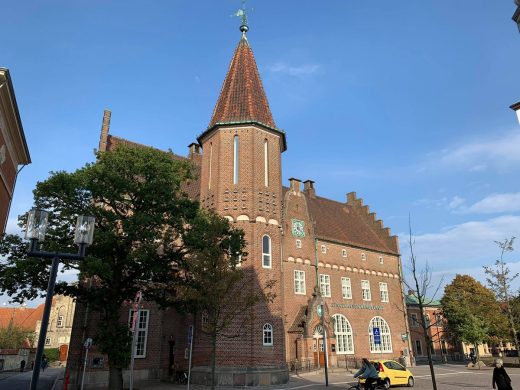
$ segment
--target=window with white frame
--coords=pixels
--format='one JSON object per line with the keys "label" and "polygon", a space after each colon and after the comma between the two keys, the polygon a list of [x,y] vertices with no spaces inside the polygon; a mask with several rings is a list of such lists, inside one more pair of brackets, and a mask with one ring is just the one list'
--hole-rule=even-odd
{"label": "window with white frame", "polygon": [[361,253],[361,260],[365,261],[366,260],[366,256],[365,253]]}
{"label": "window with white frame", "polygon": [[302,247],[302,243],[300,239],[296,239],[296,248],[300,248]]}
{"label": "window with white frame", "polygon": [[384,259],[381,255],[379,258],[379,260],[380,264],[384,264]]}
{"label": "window with white frame", "polygon": [[380,290],[380,294],[381,302],[389,302],[389,299],[388,286],[386,282],[380,282],[379,285]]}
{"label": "window with white frame", "polygon": [[337,314],[333,316],[334,322],[334,332],[336,339],[337,344],[336,349],[337,354],[354,354],[353,333],[352,328],[350,323],[344,315]]}
{"label": "window with white frame", "polygon": [[201,323],[202,327],[204,327],[208,325],[209,317],[208,318],[208,313],[205,311],[203,311],[201,315]]}
{"label": "window with white frame", "polygon": [[[387,353],[391,353],[392,351],[391,334],[390,329],[386,321],[380,316],[375,316],[370,322],[368,332],[369,330],[369,334],[370,352],[374,353],[379,352]],[[379,328],[381,344],[375,344],[374,341],[373,329],[375,328]]]}
{"label": "window with white frame", "polygon": [[[135,330],[135,335],[136,339],[135,343],[134,356],[136,358],[145,358],[146,356],[147,340],[148,332],[149,314],[149,310],[141,309],[138,312]],[[130,310],[129,315],[129,324],[133,321],[134,310]]]}
{"label": "window with white frame", "polygon": [[370,282],[367,280],[361,280],[362,294],[362,299],[365,301],[371,301],[371,295],[370,286]]}
{"label": "window with white frame", "polygon": [[321,274],[320,277],[320,287],[321,293],[323,297],[331,297],[330,278],[330,276],[328,275]]}
{"label": "window with white frame", "polygon": [[45,341],[45,345],[51,345],[51,338],[47,337],[46,337]]}
{"label": "window with white frame", "polygon": [[273,329],[271,324],[267,323],[263,325],[263,345],[266,346],[272,346],[273,344]]}
{"label": "window with white frame", "polygon": [[326,253],[327,252],[326,247],[325,245],[321,245],[321,253]]}
{"label": "window with white frame", "polygon": [[352,299],[352,293],[351,282],[350,278],[344,277],[341,278],[342,293],[343,299]]}
{"label": "window with white frame", "polygon": [[64,321],[64,316],[62,315],[58,315],[57,322],[57,327],[62,327],[64,326],[63,319]]}
{"label": "window with white frame", "polygon": [[347,250],[346,249],[342,249],[342,257],[347,257]]}
{"label": "window with white frame", "polygon": [[264,235],[262,241],[262,264],[263,268],[271,268],[271,240],[269,236],[268,235]]}
{"label": "window with white frame", "polygon": [[298,270],[294,270],[294,290],[295,294],[299,294],[304,295],[306,294],[305,275],[305,271]]}

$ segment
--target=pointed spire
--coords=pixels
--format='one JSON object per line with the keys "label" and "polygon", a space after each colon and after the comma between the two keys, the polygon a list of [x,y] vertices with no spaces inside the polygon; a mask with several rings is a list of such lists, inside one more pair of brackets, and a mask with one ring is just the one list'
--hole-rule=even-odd
{"label": "pointed spire", "polygon": [[245,34],[247,31],[247,24],[242,24],[241,29],[242,35],[231,62],[210,122],[208,127],[212,127],[217,124],[244,122],[258,122],[272,128],[276,128],[263,87],[254,56]]}

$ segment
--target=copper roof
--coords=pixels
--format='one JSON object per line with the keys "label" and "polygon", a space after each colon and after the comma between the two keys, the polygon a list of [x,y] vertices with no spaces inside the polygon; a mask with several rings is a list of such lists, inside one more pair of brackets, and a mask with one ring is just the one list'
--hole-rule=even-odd
{"label": "copper roof", "polygon": [[246,38],[242,37],[236,49],[223,85],[210,122],[208,128],[218,124],[248,122],[257,122],[272,128],[276,128],[263,87],[252,50]]}

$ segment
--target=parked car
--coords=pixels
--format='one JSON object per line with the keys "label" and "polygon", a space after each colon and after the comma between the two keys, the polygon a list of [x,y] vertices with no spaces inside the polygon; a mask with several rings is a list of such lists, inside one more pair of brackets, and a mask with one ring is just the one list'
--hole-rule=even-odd
{"label": "parked car", "polygon": [[375,360],[371,361],[371,362],[379,373],[379,378],[384,382],[387,389],[391,386],[395,386],[404,385],[409,387],[413,387],[415,382],[412,372],[402,365],[394,360],[389,360],[384,359],[380,360]]}

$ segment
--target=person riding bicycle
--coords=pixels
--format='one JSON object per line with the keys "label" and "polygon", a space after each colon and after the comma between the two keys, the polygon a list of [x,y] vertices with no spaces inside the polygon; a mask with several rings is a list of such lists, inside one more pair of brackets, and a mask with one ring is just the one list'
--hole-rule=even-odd
{"label": "person riding bicycle", "polygon": [[358,377],[365,380],[365,389],[370,389],[373,383],[377,383],[379,376],[377,371],[373,364],[371,364],[367,358],[362,358],[362,366],[360,370],[354,375],[354,379]]}

